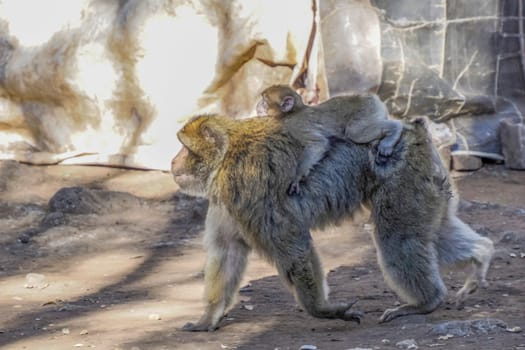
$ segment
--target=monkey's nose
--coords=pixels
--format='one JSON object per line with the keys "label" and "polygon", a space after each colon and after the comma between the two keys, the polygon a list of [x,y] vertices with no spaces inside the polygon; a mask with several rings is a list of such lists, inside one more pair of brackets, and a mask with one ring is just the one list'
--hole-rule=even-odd
{"label": "monkey's nose", "polygon": [[176,174],[183,171],[184,170],[184,166],[185,160],[189,153],[186,147],[183,146],[183,147],[176,156],[172,159],[171,164],[171,170],[173,174]]}

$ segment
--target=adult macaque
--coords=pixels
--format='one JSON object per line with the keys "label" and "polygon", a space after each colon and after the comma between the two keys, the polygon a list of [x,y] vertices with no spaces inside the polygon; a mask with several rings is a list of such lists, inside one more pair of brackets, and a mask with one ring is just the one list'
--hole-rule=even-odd
{"label": "adult macaque", "polygon": [[[298,218],[286,213],[291,207],[275,211],[265,206],[287,201],[281,177],[292,169],[288,163],[278,170],[273,168],[283,166],[280,159],[271,160],[272,154],[261,149],[268,142],[273,142],[271,147],[285,151],[286,159],[295,160],[300,145],[285,133],[279,133],[279,123],[265,117],[236,122],[226,117],[200,116],[188,123],[177,135],[184,147],[173,160],[172,171],[181,190],[189,194],[207,197],[210,201],[206,219],[205,242],[207,249],[207,260],[205,268],[206,297],[208,304],[206,312],[196,324],[188,324],[182,329],[194,331],[214,330],[227,309],[231,306],[245,268],[247,255],[253,249],[275,265],[280,275],[293,292],[297,300],[307,312],[316,317],[340,319],[359,322],[362,313],[351,309],[353,303],[334,303],[327,300],[328,290],[321,264],[311,238],[305,212]],[[278,186],[282,191],[269,190]],[[249,218],[248,212],[252,212],[256,216]],[[243,193],[252,186],[250,193]]]}
{"label": "adult macaque", "polygon": [[303,102],[301,96],[290,87],[285,85],[273,85],[262,92],[256,108],[258,116],[269,116],[281,120],[289,133],[303,143],[304,151],[300,157],[294,178],[289,189],[289,194],[299,193],[300,189],[299,183],[306,177],[314,166],[322,159],[329,148],[329,137],[340,137],[356,143],[368,143],[378,140],[378,154],[376,158],[379,162],[392,154],[394,146],[399,140],[402,131],[403,125],[400,121],[388,119],[388,113],[385,104],[374,94],[342,96],[332,98],[316,106],[306,106]]}
{"label": "adult macaque", "polygon": [[286,191],[303,147],[276,118],[257,118],[237,120],[219,116],[199,116],[189,121],[177,135],[184,147],[174,159],[172,165],[174,178],[184,192],[209,198],[210,202],[206,221],[205,242],[208,254],[205,272],[207,310],[196,324],[187,324],[183,329],[193,331],[214,330],[232,303],[245,268],[247,253],[254,249],[277,267],[278,272],[305,310],[316,317],[359,321],[361,313],[351,310],[352,303],[333,303],[328,301],[325,277],[310,235],[310,228],[335,223],[353,214],[363,204],[369,205],[375,226],[374,239],[380,266],[387,282],[407,304],[385,311],[379,320],[388,321],[399,316],[433,311],[444,300],[446,289],[439,273],[439,265],[460,263],[471,264],[473,269],[457,296],[459,302],[484,282],[493,249],[492,242],[476,233],[456,216],[456,199],[447,195],[447,183],[437,187],[432,178],[432,148],[425,128],[419,121],[406,128],[392,155],[397,160],[390,177],[376,176],[369,158],[369,147],[330,137],[330,150],[305,180],[301,196],[287,196]]}

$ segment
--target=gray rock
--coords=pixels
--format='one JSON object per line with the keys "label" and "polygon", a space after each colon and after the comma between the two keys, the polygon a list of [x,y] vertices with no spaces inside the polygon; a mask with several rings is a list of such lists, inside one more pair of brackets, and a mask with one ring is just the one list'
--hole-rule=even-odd
{"label": "gray rock", "polygon": [[503,120],[500,124],[500,135],[502,146],[502,151],[505,161],[505,166],[512,169],[525,169],[525,124],[521,123],[520,124],[507,120]]}
{"label": "gray rock", "polygon": [[500,243],[513,243],[518,241],[517,235],[515,232],[511,231],[506,231],[508,232],[504,232],[501,239],[500,238]]}
{"label": "gray rock", "polygon": [[414,339],[407,339],[396,343],[396,347],[397,347],[401,349],[414,350],[418,349],[418,346]]}
{"label": "gray rock", "polygon": [[30,228],[22,232],[18,238],[18,239],[21,243],[26,244],[30,242],[34,236],[35,236],[41,233],[43,231],[39,228]]}
{"label": "gray rock", "polygon": [[465,171],[470,171],[477,170],[481,168],[483,164],[481,158],[474,156],[462,154],[456,154],[452,153],[452,167],[454,170]]}
{"label": "gray rock", "polygon": [[460,321],[449,321],[434,325],[432,327],[429,332],[430,335],[438,336],[450,334],[461,337],[484,334],[495,331],[505,331],[507,328],[507,324],[501,320],[490,318],[484,318],[484,319]]}
{"label": "gray rock", "polygon": [[516,122],[520,120],[520,116],[516,111],[515,107],[509,104],[499,103],[497,112],[483,113],[479,113],[468,115],[464,115],[454,119],[454,124],[457,136],[454,150],[467,151],[473,154],[478,153],[484,157],[496,160],[503,160],[499,128],[501,120],[507,119]]}
{"label": "gray rock", "polygon": [[56,212],[60,211],[61,212],[71,214],[85,214],[96,213],[100,211],[102,204],[98,202],[91,189],[80,187],[72,187],[68,188],[62,188],[50,199],[49,204],[51,211]]}
{"label": "gray rock", "polygon": [[119,211],[129,209],[129,208],[138,206],[142,203],[140,199],[128,193],[92,189],[80,187],[61,188],[49,201],[49,207],[52,212],[60,212],[70,214],[84,214],[101,213],[111,211]]}
{"label": "gray rock", "polygon": [[55,211],[47,214],[43,219],[41,223],[41,227],[47,228],[59,226],[64,225],[67,221],[67,219],[63,212],[59,211]]}

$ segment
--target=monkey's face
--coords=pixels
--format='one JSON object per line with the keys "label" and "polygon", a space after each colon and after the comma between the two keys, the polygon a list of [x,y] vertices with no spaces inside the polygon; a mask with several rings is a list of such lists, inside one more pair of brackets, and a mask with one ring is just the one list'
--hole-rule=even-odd
{"label": "monkey's face", "polygon": [[177,134],[177,135],[183,147],[172,161],[171,170],[175,181],[184,193],[195,196],[204,197],[208,196],[208,183],[213,174],[217,169],[222,159],[225,143],[225,135],[211,125],[210,116],[199,116],[189,121]]}
{"label": "monkey's face", "polygon": [[256,107],[258,117],[259,116],[268,116],[274,118],[279,118],[283,117],[285,112],[282,109],[281,100],[280,96],[275,93],[272,94],[271,91],[261,93],[261,98]]}
{"label": "monkey's face", "polygon": [[267,116],[277,118],[282,118],[291,113],[302,106],[301,98],[291,87],[284,85],[274,85],[264,90],[261,94],[261,99],[256,107],[258,116]]}
{"label": "monkey's face", "polygon": [[185,194],[201,197],[205,197],[206,193],[206,183],[204,174],[198,165],[198,159],[190,152],[186,146],[182,148],[172,161],[171,170],[175,181],[179,186],[182,192],[187,193]]}

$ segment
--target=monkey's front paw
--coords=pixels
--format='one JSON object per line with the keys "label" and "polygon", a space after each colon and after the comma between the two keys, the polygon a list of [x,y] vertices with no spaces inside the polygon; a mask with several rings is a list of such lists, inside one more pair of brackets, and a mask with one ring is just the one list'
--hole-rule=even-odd
{"label": "monkey's front paw", "polygon": [[385,165],[389,160],[393,153],[393,147],[385,146],[381,144],[380,143],[377,147],[375,157],[375,163],[378,165]]}
{"label": "monkey's front paw", "polygon": [[299,195],[300,193],[300,188],[299,181],[297,180],[291,183],[288,190],[288,194],[291,195],[295,195],[295,194]]}
{"label": "monkey's front paw", "polygon": [[188,322],[182,327],[182,331],[196,332],[209,331],[214,331],[218,328],[216,326],[208,325],[210,324],[201,323],[193,324],[195,323]]}
{"label": "monkey's front paw", "polygon": [[384,145],[380,143],[378,146],[378,155],[384,157],[389,157],[392,155],[393,151],[393,147],[389,145]]}

